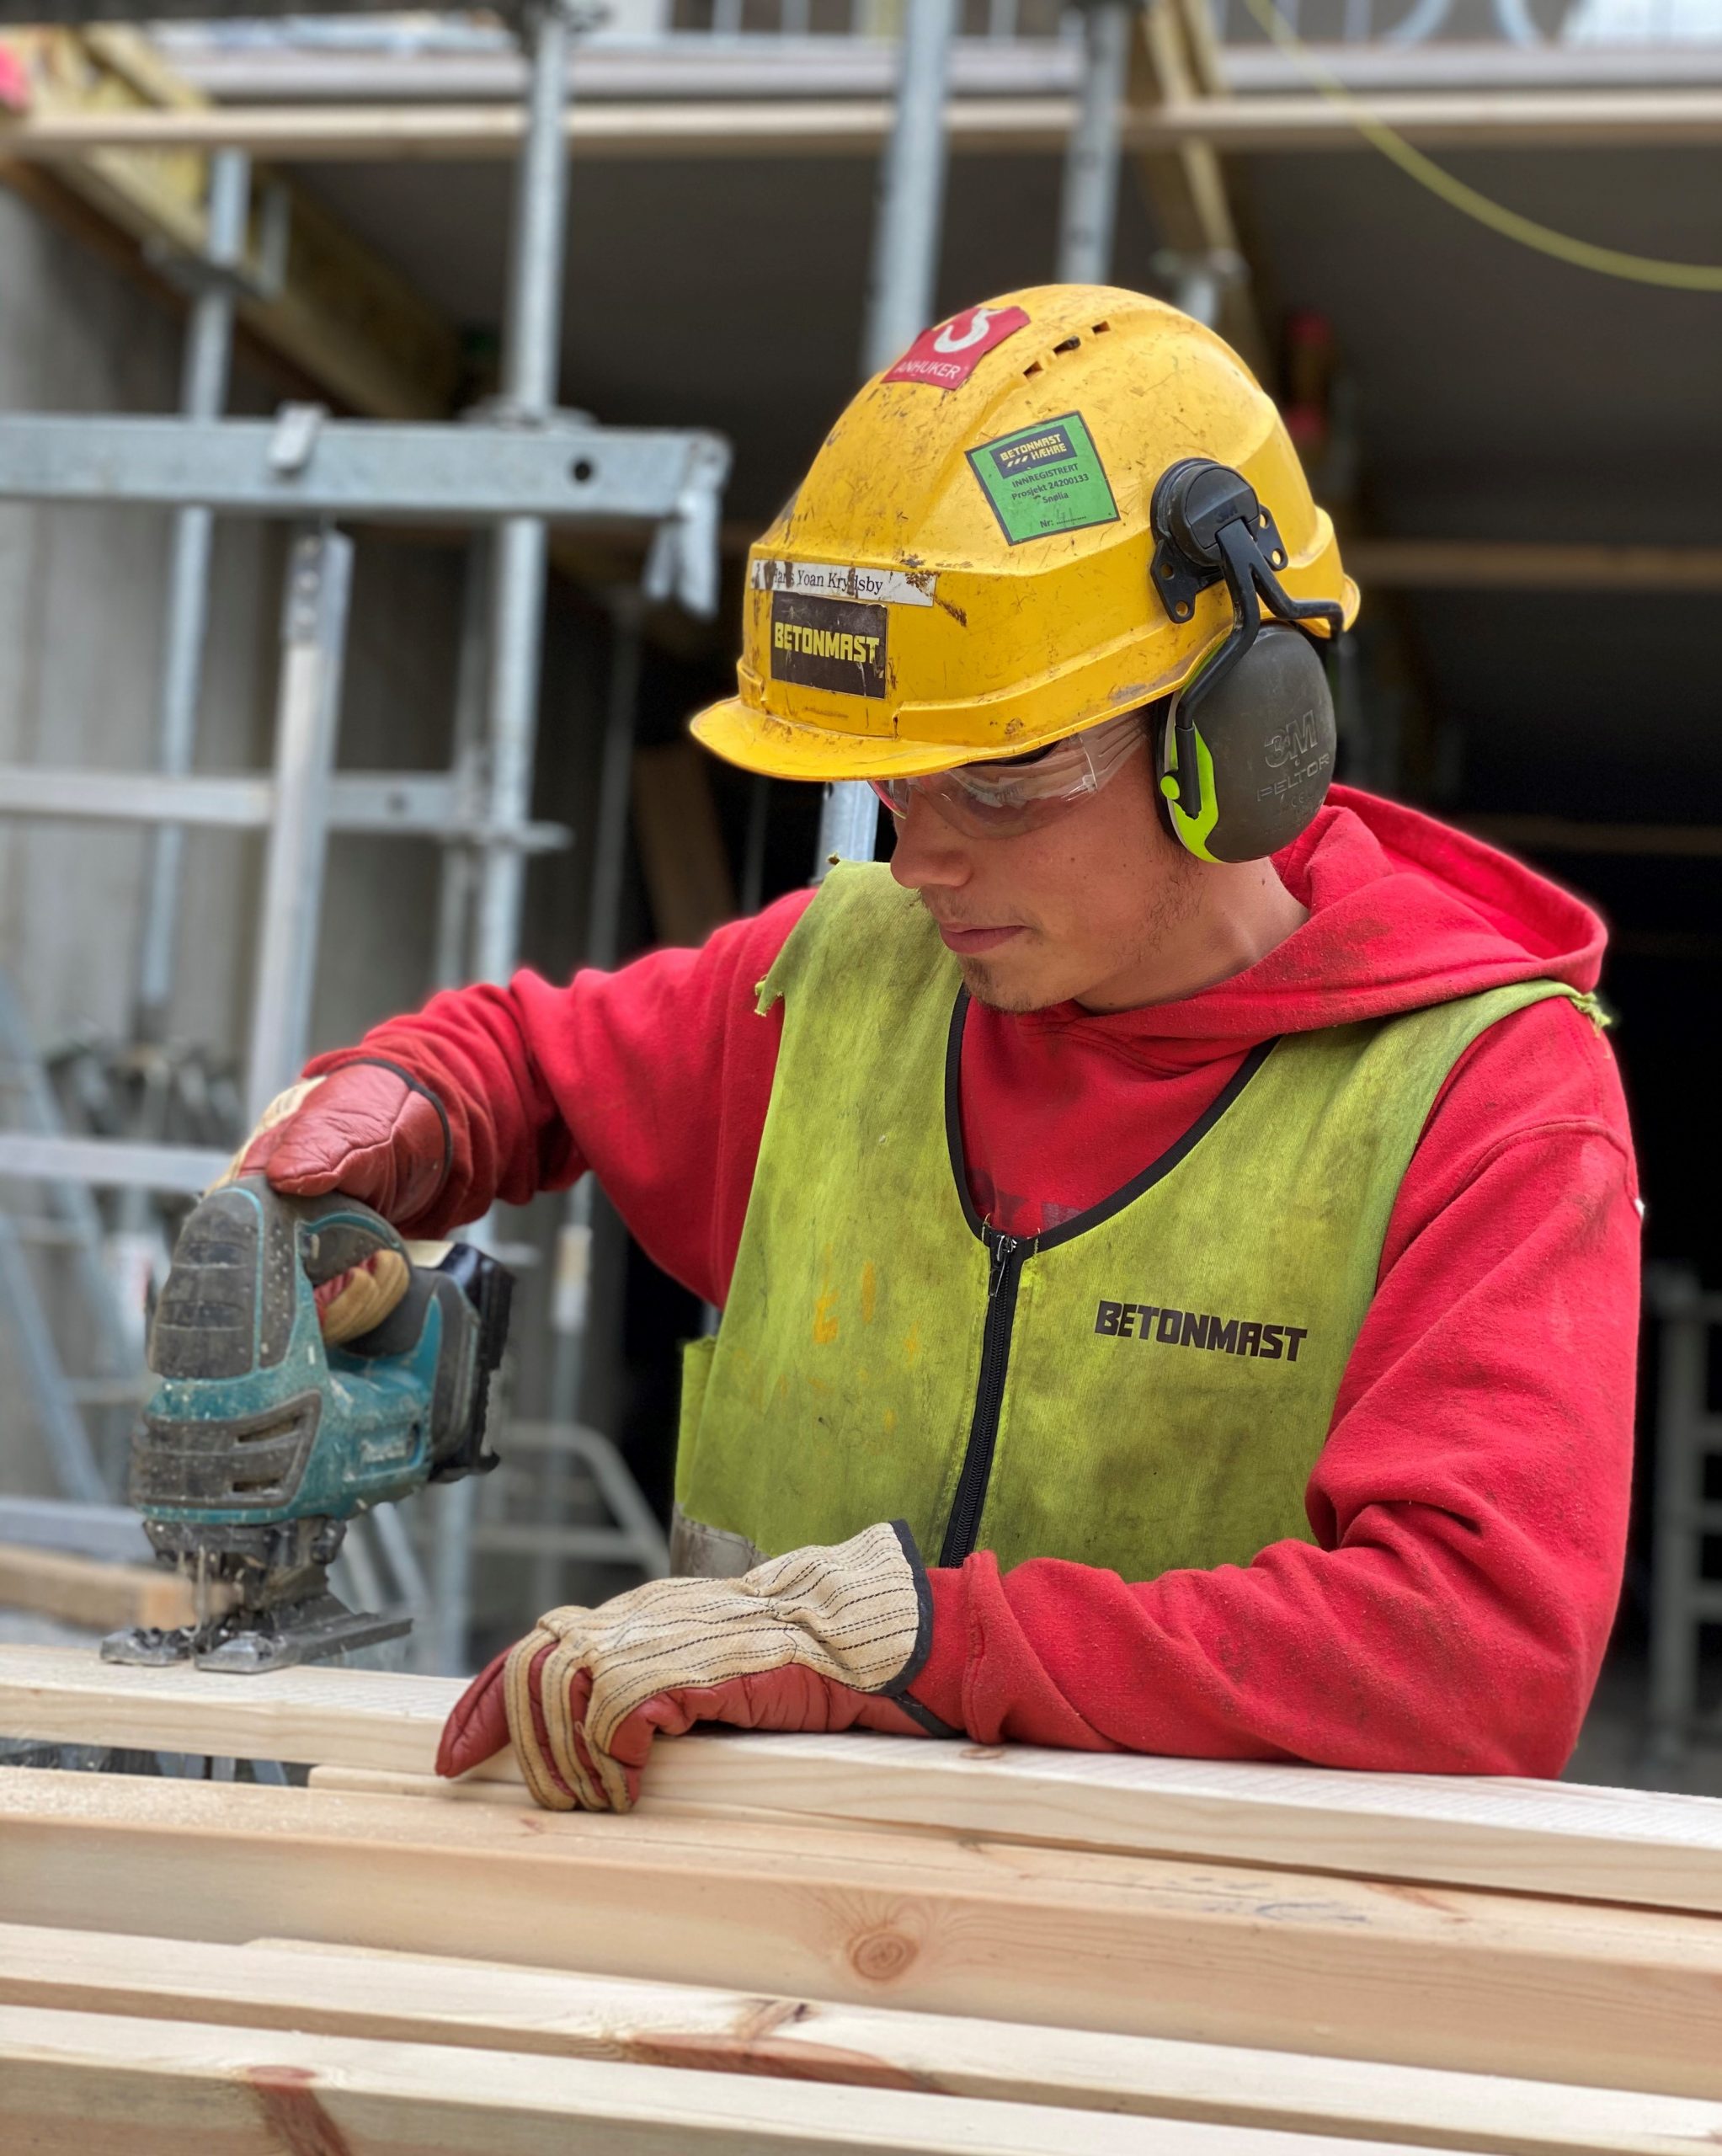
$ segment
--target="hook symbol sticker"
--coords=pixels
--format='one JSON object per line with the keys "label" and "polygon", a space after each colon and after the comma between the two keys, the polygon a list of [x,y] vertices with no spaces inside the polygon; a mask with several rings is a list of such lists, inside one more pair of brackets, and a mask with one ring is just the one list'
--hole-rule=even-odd
{"label": "hook symbol sticker", "polygon": [[962,318],[954,318],[937,332],[932,346],[935,352],[946,355],[964,351],[984,339],[992,325],[993,316],[987,307],[981,306],[973,310],[967,327],[958,334],[957,324]]}
{"label": "hook symbol sticker", "polygon": [[947,392],[966,384],[980,359],[1028,323],[1029,316],[1021,307],[1000,307],[981,305],[965,311],[924,332],[882,379],[885,382],[924,385]]}

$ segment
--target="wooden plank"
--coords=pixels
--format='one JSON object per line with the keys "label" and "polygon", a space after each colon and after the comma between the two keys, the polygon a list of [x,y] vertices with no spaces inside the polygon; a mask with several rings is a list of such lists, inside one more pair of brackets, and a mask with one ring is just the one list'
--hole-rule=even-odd
{"label": "wooden plank", "polygon": [[[72,2156],[110,2150],[140,2156],[688,2156],[688,2151],[780,2156],[942,2156],[957,2148],[979,2156],[1139,2156],[1140,2122],[1095,2114],[973,2101],[937,2095],[477,2051],[381,2043],[292,2032],[7,2008],[0,2010],[0,2110],[10,2147]],[[1362,2143],[1165,2121],[1154,2132],[1160,2156],[1357,2156]]]}
{"label": "wooden plank", "polygon": [[153,1566],[117,1564],[72,1554],[0,1543],[0,1604],[103,1631],[133,1625],[173,1628],[195,1620],[190,1585],[179,1575]]}
{"label": "wooden plank", "polygon": [[314,1763],[333,1763],[424,1773],[431,1769],[441,1725],[462,1687],[457,1681],[339,1668],[326,1663],[253,1677],[200,1670],[189,1665],[152,1670],[108,1664],[88,1650],[35,1648],[0,1644],[0,1734],[39,1740]]}
{"label": "wooden plank", "polygon": [[[646,1782],[645,1812],[769,1814],[1166,1856],[1176,1855],[1722,1913],[1722,1800],[1537,1781],[1351,1774],[1310,1768],[946,1744],[859,1734],[836,1737],[698,1735],[658,1744]],[[111,1668],[84,1651],[0,1646],[0,1733],[19,1738],[259,1758],[424,1777],[460,1681],[314,1667],[256,1677]],[[482,1770],[481,1779],[519,1780],[506,1754]]]}
{"label": "wooden plank", "polygon": [[1023,2022],[1722,2098],[1722,1924],[1708,1918],[1004,1844],[707,1820],[550,1815],[522,1807],[0,1769],[0,1904],[14,1922],[241,1943],[283,1931],[346,1946],[371,1945]]}
{"label": "wooden plank", "polygon": [[995,2022],[488,1964],[301,1947],[287,1941],[232,1946],[0,1924],[0,2004],[515,2052],[552,2057],[598,2058],[1197,2121],[1543,2156],[1613,2151],[1626,2156],[1668,2156],[1722,2137],[1722,2105],[1678,2098]]}
{"label": "wooden plank", "polygon": [[1126,138],[1133,148],[1138,176],[1165,245],[1180,255],[1233,260],[1240,274],[1220,289],[1217,327],[1265,384],[1272,380],[1272,352],[1248,280],[1244,248],[1218,153],[1210,143],[1197,139],[1153,147],[1141,131],[1169,111],[1205,108],[1212,100],[1202,95],[1203,70],[1214,63],[1207,46],[1193,51],[1188,27],[1174,0],[1153,0],[1140,12],[1131,44]]}
{"label": "wooden plank", "polygon": [[1533,814],[1508,813],[1463,817],[1462,827],[1500,845],[1522,851],[1602,856],[1624,855],[1695,860],[1722,858],[1722,825],[1646,824],[1594,821]]}
{"label": "wooden plank", "polygon": [[[535,1802],[523,1780],[468,1775],[448,1782],[432,1774],[414,1774],[368,1768],[319,1765],[310,1768],[307,1785],[313,1790],[338,1794],[381,1795],[419,1798],[435,1802],[504,1804],[521,1806]],[[690,1807],[665,1806],[653,1797],[643,1802],[640,1809],[655,1817],[668,1809],[678,1815]],[[728,1806],[717,1812],[700,1806],[694,1816],[738,1817]],[[767,1815],[773,1819],[793,1818],[796,1815],[776,1810]]]}
{"label": "wooden plank", "polygon": [[[518,153],[523,130],[519,106],[506,104],[227,104],[184,109],[49,112],[0,121],[3,155],[22,163],[57,164],[108,151],[152,155],[237,147],[277,163],[509,161]],[[1424,148],[1601,149],[1711,146],[1722,140],[1722,92],[1713,88],[1619,88],[1592,90],[1386,90],[1368,95],[1369,114]],[[878,99],[573,102],[565,125],[570,154],[578,160],[670,161],[877,156],[888,134],[891,106]],[[1370,145],[1345,110],[1316,94],[1300,93],[1206,97],[1186,93],[1126,113],[1122,147],[1145,156],[1204,147],[1223,154],[1367,150]],[[955,154],[1062,155],[1075,115],[1072,99],[962,97],[946,106],[947,141]]]}
{"label": "wooden plank", "polygon": [[1367,587],[1385,589],[1580,591],[1722,591],[1722,547],[1405,539],[1365,537],[1347,540],[1345,563]]}
{"label": "wooden plank", "polygon": [[[808,1821],[823,1817],[1157,1855],[1178,1856],[1722,1913],[1722,1800],[1533,1780],[1357,1774],[1309,1767],[926,1743],[910,1739],[809,1736],[749,1742],[708,1737],[694,1756],[670,1748],[653,1763],[656,1800],[666,1805],[787,1809]],[[793,1742],[794,1764],[776,1769],[775,1742]],[[856,1742],[878,1748],[877,1769],[854,1750]]]}
{"label": "wooden plank", "polygon": [[738,904],[712,791],[709,757],[690,740],[637,750],[633,760],[632,813],[635,834],[654,927],[660,942],[684,947],[698,947],[716,927],[735,916]]}

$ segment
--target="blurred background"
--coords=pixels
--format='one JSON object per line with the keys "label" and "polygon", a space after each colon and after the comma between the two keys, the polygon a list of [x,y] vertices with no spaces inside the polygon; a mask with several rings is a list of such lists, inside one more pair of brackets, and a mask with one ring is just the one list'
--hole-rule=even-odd
{"label": "blurred background", "polygon": [[[141,1397],[143,1305],[189,1198],[302,1059],[450,982],[572,968],[685,941],[807,879],[823,851],[874,845],[872,811],[721,768],[685,740],[687,713],[733,681],[744,557],[859,380],[935,319],[1008,288],[1069,276],[1158,292],[1221,328],[1278,398],[1366,597],[1339,679],[1342,775],[1491,835],[1599,904],[1613,930],[1604,990],[1635,1117],[1649,1213],[1639,1507],[1616,1647],[1574,1771],[1586,1779],[1722,1790],[1722,1427],[1709,1403],[1722,1301],[1722,1173],[1709,1123],[1722,965],[1722,747],[1714,659],[1722,579],[1722,0],[615,0],[492,14],[199,8],[195,19],[104,21],[8,0],[0,30],[0,1636],[83,1638],[108,1625],[43,1556],[132,1564],[148,1553],[123,1501],[126,1441]],[[680,1342],[708,1321],[587,1190],[486,1224],[520,1279],[498,1476],[432,1492],[349,1539],[349,1595],[417,1611],[416,1666],[465,1668],[553,1601],[596,1598],[663,1565]],[[1371,146],[1362,115],[1546,236],[1495,229]],[[340,432],[352,419],[400,423],[368,464]]]}

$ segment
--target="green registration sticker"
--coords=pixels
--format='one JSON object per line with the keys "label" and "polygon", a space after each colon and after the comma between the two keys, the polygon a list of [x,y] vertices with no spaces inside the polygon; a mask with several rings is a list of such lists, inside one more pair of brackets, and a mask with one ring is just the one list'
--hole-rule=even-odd
{"label": "green registration sticker", "polygon": [[1074,412],[989,442],[967,455],[1010,545],[1116,520],[1119,514],[1103,467],[1081,415]]}

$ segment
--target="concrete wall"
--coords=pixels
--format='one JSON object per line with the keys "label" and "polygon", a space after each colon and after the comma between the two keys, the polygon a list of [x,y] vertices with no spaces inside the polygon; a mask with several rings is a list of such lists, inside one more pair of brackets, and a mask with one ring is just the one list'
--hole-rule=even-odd
{"label": "concrete wall", "polygon": [[[166,520],[157,514],[0,506],[0,760],[125,768],[148,761],[159,659]],[[171,409],[177,398],[179,326],[172,315],[14,197],[0,191],[0,409],[139,412]],[[117,1028],[128,1009],[143,839],[120,828],[0,826],[0,955],[41,1038],[52,1041],[83,1026]],[[237,528],[221,535],[201,761],[231,769],[255,762],[263,744],[273,535]],[[248,899],[250,850],[242,838],[198,840],[188,881],[187,942],[198,962],[183,971],[178,1026],[227,1048],[241,959],[231,929]]]}
{"label": "concrete wall", "polygon": [[[0,760],[141,769],[152,760],[169,521],[163,514],[0,506]],[[168,412],[177,400],[181,323],[166,305],[63,237],[22,201],[0,192],[0,410]],[[0,827],[0,955],[45,1041],[83,1027],[124,1032],[134,976],[142,836],[119,827]],[[372,767],[443,766],[447,760],[461,563],[457,548],[365,537],[360,543],[342,722],[341,761]],[[350,841],[333,848],[314,1033],[324,1043],[377,1016],[395,993],[421,994],[427,975],[435,874],[432,848],[408,844],[368,850]],[[284,531],[230,520],[219,526],[198,766],[229,772],[266,765],[270,750]],[[252,837],[203,833],[190,841],[173,1015],[173,1034],[234,1054],[243,1046],[259,842]],[[233,408],[269,409],[267,386],[239,371]]]}
{"label": "concrete wall", "polygon": [[[162,513],[0,505],[0,762],[141,770],[152,763],[169,521]],[[172,304],[63,235],[34,207],[0,190],[0,410],[170,412],[177,402],[182,321]],[[123,1040],[131,1007],[145,848],[141,833],[115,825],[8,825],[0,816],[0,963],[40,1045],[88,1034]],[[365,536],[359,542],[340,744],[342,762],[371,768],[446,766],[463,562],[459,548]],[[332,846],[312,1028],[314,1046],[338,1043],[392,1008],[418,1002],[429,986],[438,871],[434,849],[423,843],[344,841]],[[282,529],[226,520],[217,527],[211,629],[196,761],[205,771],[235,771],[266,766],[271,750],[280,579],[287,536]],[[189,842],[172,1037],[237,1061],[245,1041],[262,841],[252,835],[200,834]],[[51,1488],[38,1426],[0,1312],[0,1488]],[[32,1263],[69,1366],[88,1368],[87,1332],[55,1259],[37,1250]],[[235,410],[268,411],[272,387],[241,369],[234,382]],[[40,1193],[0,1187],[0,1206],[24,1217],[40,1211]]]}

